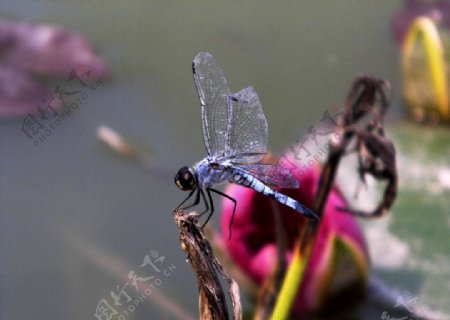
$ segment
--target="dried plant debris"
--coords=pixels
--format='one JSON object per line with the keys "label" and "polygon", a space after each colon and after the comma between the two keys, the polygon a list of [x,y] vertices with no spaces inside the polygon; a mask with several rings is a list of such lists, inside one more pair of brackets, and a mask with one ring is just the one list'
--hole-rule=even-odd
{"label": "dried plant debris", "polygon": [[[382,216],[388,212],[396,197],[398,180],[396,162],[396,154],[394,145],[385,135],[383,125],[385,115],[389,105],[389,99],[386,93],[389,89],[389,84],[384,80],[362,75],[355,80],[349,93],[338,131],[340,140],[331,144],[327,162],[324,167],[322,179],[334,180],[336,170],[343,155],[350,152],[356,152],[358,156],[358,171],[361,182],[365,184],[365,177],[367,173],[377,180],[387,182],[382,200],[374,210],[367,212],[361,210],[345,208],[339,209],[358,216],[369,217],[377,217]],[[351,151],[351,143],[356,139],[356,148]]]}
{"label": "dried plant debris", "polygon": [[112,150],[120,155],[125,158],[132,159],[139,157],[139,153],[129,144],[125,140],[120,134],[111,128],[104,125],[102,125],[97,128],[97,135],[98,139],[106,145]]}
{"label": "dried plant debris", "polygon": [[216,258],[210,245],[204,234],[200,224],[198,222],[199,214],[195,212],[188,213],[179,209],[175,209],[173,213],[175,221],[179,229],[181,247],[187,255],[187,260],[191,265],[196,275],[199,287],[199,310],[201,319],[230,319],[224,292],[221,285],[219,276],[223,277],[227,283],[228,287],[228,292],[233,308],[233,315],[232,319],[242,319],[242,312],[238,285],[224,269]]}

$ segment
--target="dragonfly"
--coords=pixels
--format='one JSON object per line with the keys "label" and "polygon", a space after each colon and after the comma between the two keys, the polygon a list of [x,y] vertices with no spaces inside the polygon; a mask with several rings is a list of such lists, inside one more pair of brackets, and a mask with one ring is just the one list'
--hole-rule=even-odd
{"label": "dragonfly", "polygon": [[[211,191],[230,200],[234,203],[233,212],[229,227],[231,237],[231,228],[237,204],[236,199],[212,187],[226,181],[250,188],[289,207],[308,218],[319,219],[313,211],[296,200],[274,189],[275,187],[284,188],[299,188],[299,183],[286,168],[273,164],[259,163],[268,152],[268,125],[257,94],[254,88],[250,86],[236,93],[231,93],[222,69],[210,53],[200,52],[195,57],[192,64],[193,75],[201,106],[201,115],[203,139],[207,152],[207,156],[192,166],[184,166],[175,174],[175,183],[182,191],[190,191],[189,195],[182,201],[178,207],[184,210],[198,205],[201,198],[205,205],[205,210],[200,215],[209,213],[204,225],[208,222],[214,211],[214,204],[212,200]],[[194,200],[190,205],[182,206],[195,195]]]}

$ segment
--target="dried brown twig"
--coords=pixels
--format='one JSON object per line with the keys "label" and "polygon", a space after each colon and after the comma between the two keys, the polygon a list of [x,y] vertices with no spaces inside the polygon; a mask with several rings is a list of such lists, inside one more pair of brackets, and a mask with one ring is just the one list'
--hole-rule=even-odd
{"label": "dried brown twig", "polygon": [[233,319],[242,319],[242,312],[239,293],[239,288],[237,284],[223,268],[215,256],[211,246],[206,238],[200,225],[198,222],[199,214],[195,212],[188,213],[180,209],[175,209],[173,212],[174,218],[179,230],[181,248],[186,253],[187,258],[193,269],[196,275],[199,287],[199,304],[200,318],[205,319],[224,320],[229,318],[229,314],[225,298],[225,294],[220,283],[219,275],[223,277],[227,283],[228,287],[228,292],[233,308]]}

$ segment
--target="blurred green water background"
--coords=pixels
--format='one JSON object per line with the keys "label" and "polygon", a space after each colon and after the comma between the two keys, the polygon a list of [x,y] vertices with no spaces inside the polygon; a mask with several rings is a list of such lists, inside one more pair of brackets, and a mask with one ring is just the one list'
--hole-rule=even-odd
{"label": "blurred green water background", "polygon": [[[308,126],[320,120],[324,110],[342,103],[353,78],[363,72],[388,79],[392,84],[394,96],[388,130],[400,152],[400,194],[391,216],[376,223],[364,223],[373,255],[374,272],[395,288],[408,291],[426,306],[449,313],[448,296],[450,289],[450,208],[449,199],[450,135],[448,129],[417,126],[402,121],[398,53],[390,37],[389,20],[393,12],[400,7],[401,1],[306,1],[277,3],[273,1],[220,2],[216,1],[112,1],[58,0],[25,1],[0,1],[0,11],[3,18],[58,24],[87,36],[110,67],[111,75],[46,141],[37,147],[20,131],[21,120],[0,122],[0,319],[25,319],[31,317],[44,317],[48,319],[94,319],[95,309],[102,299],[112,304],[110,293],[127,282],[128,271],[138,271],[145,255],[156,252],[176,267],[152,293],[152,297],[139,304],[126,319],[174,319],[174,313],[166,310],[163,295],[169,297],[193,319],[197,314],[197,285],[178,243],[178,234],[170,212],[185,196],[173,185],[173,175],[180,166],[193,163],[204,156],[198,103],[190,68],[192,58],[199,51],[211,51],[224,69],[233,92],[251,84],[256,88],[269,124],[271,149],[278,153],[306,133]],[[113,155],[96,140],[96,128],[102,124],[109,125],[132,141],[171,174],[158,175],[134,163],[127,162]],[[384,309],[370,308],[362,311],[361,319],[379,319]]]}

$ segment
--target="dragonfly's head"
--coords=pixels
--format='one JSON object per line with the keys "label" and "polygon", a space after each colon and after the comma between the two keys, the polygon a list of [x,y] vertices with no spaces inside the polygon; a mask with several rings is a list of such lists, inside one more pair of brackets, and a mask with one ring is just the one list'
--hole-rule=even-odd
{"label": "dragonfly's head", "polygon": [[175,176],[175,183],[181,190],[186,191],[192,190],[197,187],[198,182],[197,181],[196,175],[194,174],[193,169],[186,166],[179,169],[179,170]]}

